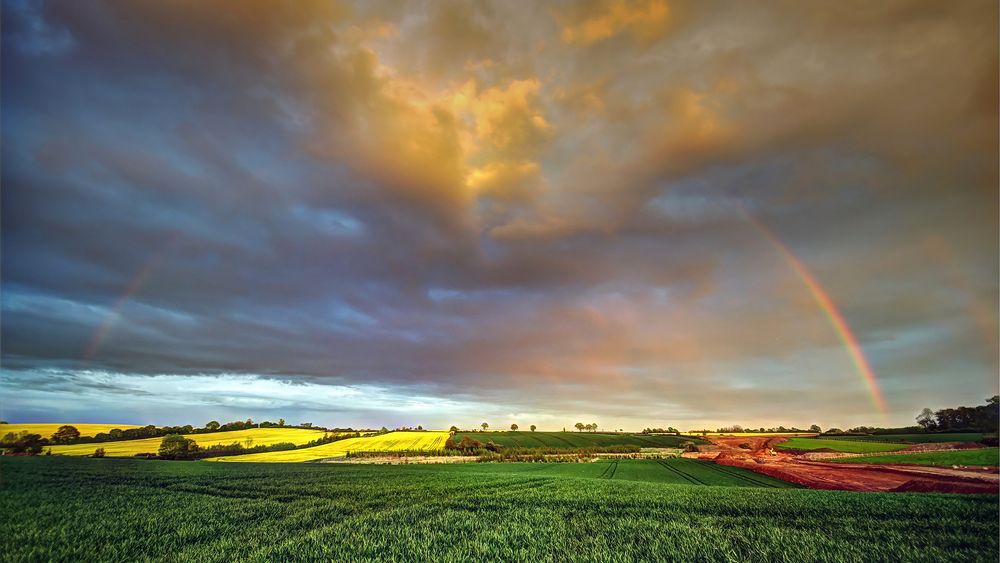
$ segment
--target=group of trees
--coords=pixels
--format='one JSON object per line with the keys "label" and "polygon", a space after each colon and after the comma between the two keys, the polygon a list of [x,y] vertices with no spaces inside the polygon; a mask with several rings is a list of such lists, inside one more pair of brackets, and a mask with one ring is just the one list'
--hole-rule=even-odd
{"label": "group of trees", "polygon": [[[480,424],[481,432],[486,432],[489,428],[489,422],[484,422]],[[449,431],[453,433],[462,432],[456,425],[452,425],[449,430]],[[512,423],[510,426],[511,431],[516,431],[520,428],[518,424]],[[537,426],[533,424],[529,426],[529,427],[532,432],[536,431]]]}
{"label": "group of trees", "polygon": [[642,430],[642,434],[678,434],[681,432],[679,430],[673,427],[669,427],[665,429],[661,428],[645,428]]}
{"label": "group of trees", "polygon": [[993,433],[998,431],[998,421],[1000,421],[1000,396],[995,395],[987,400],[985,405],[973,407],[962,406],[955,408],[947,408],[936,411],[926,408],[915,418],[920,427],[928,431],[947,431],[970,430]]}
{"label": "group of trees", "polygon": [[587,431],[592,432],[597,431],[598,427],[597,423],[591,423],[585,424],[578,421],[574,426],[578,432]]}
{"label": "group of trees", "polygon": [[498,453],[502,450],[502,446],[491,441],[484,444],[478,440],[473,439],[468,436],[464,436],[461,441],[456,441],[453,436],[449,436],[445,444],[445,450],[456,450],[460,452],[464,455],[477,455],[485,451]]}

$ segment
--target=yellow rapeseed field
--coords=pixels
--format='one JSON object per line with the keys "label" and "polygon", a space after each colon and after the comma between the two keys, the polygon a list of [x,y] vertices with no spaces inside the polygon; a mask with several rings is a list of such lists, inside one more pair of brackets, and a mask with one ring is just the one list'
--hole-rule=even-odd
{"label": "yellow rapeseed field", "polygon": [[0,424],[0,437],[10,432],[17,434],[23,431],[40,435],[44,438],[50,438],[55,431],[60,427],[67,424],[75,427],[81,434],[81,436],[91,436],[117,428],[122,430],[141,427],[136,425],[118,424],[62,423],[40,423],[36,424]]}
{"label": "yellow rapeseed field", "polygon": [[[185,435],[194,440],[201,448],[215,445],[227,445],[236,442],[247,447],[247,438],[251,439],[250,446],[269,445],[286,442],[301,445],[322,437],[324,432],[319,430],[292,428],[254,428],[242,430]],[[144,439],[56,446],[51,446],[52,454],[78,456],[92,455],[96,448],[104,448],[106,456],[130,457],[140,453],[157,453],[162,437]]]}
{"label": "yellow rapeseed field", "polygon": [[350,452],[431,451],[443,449],[449,433],[442,431],[424,431],[422,432],[394,432],[376,436],[352,438],[304,449],[211,458],[206,461],[247,462],[304,462],[342,456]]}

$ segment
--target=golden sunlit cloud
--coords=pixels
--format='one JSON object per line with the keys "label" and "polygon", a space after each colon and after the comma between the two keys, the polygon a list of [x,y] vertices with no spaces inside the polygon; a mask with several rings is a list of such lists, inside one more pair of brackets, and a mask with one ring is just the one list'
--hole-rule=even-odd
{"label": "golden sunlit cloud", "polygon": [[671,12],[666,2],[662,0],[648,0],[640,2],[629,2],[618,0],[601,4],[591,13],[585,14],[576,21],[565,25],[561,31],[561,37],[564,43],[589,45],[626,33],[639,43],[647,43],[657,40],[665,33]]}

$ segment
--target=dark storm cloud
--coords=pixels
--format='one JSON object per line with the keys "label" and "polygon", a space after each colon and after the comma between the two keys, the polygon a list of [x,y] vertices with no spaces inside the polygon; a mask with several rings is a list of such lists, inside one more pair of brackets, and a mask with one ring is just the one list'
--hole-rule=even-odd
{"label": "dark storm cloud", "polygon": [[[886,387],[895,416],[903,423],[929,388],[959,403],[995,393],[997,281],[997,58],[996,7],[988,2],[844,4],[581,3],[534,9],[508,3],[41,2],[3,3],[3,358],[8,390],[55,391],[30,379],[53,369],[97,394],[92,372],[142,388],[140,375],[183,378],[211,387],[231,373],[311,385],[375,385],[388,395],[454,398],[434,423],[491,405],[497,417],[546,412],[553,418],[593,414],[629,425],[640,410],[694,421],[770,421],[767,408],[826,417],[865,398],[864,388],[826,319],[776,250],[741,214],[742,207],[776,232],[817,276],[853,326]],[[227,407],[322,409],[299,398],[277,406],[245,397]],[[35,414],[46,396],[34,396],[4,408]],[[351,410],[375,424],[386,403]],[[828,397],[826,404],[801,404],[803,395]],[[942,386],[940,371],[962,374]]]}

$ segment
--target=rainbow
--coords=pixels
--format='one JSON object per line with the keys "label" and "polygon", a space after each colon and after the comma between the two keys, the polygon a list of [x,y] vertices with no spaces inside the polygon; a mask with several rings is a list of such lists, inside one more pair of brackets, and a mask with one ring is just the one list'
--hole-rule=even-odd
{"label": "rainbow", "polygon": [[858,373],[864,381],[875,408],[884,415],[888,412],[886,402],[873,369],[856,337],[845,318],[829,294],[805,265],[793,252],[773,231],[741,207],[740,210],[745,220],[756,228],[779,252],[785,261],[808,289],[813,299],[824,313],[845,347]]}
{"label": "rainbow", "polygon": [[175,231],[167,239],[149,258],[130,279],[109,312],[98,326],[86,345],[83,355],[84,360],[91,360],[96,354],[107,335],[120,316],[124,306],[135,293],[139,291],[147,277],[156,267],[180,236],[180,231]]}

